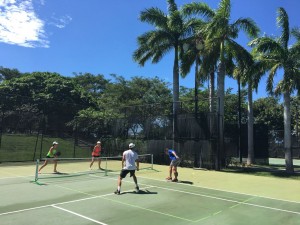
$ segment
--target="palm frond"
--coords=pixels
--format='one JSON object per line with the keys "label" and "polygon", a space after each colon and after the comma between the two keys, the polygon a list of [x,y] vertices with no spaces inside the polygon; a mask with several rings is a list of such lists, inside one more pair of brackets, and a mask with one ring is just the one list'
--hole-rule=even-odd
{"label": "palm frond", "polygon": [[300,42],[300,28],[298,27],[296,27],[291,30],[291,34],[296,38],[297,42]]}
{"label": "palm frond", "polygon": [[195,62],[196,56],[197,56],[196,52],[192,50],[188,50],[183,54],[180,60],[180,71],[182,75],[182,77],[185,77],[190,71],[192,66]]}
{"label": "palm frond", "polygon": [[218,16],[225,18],[229,21],[230,19],[231,5],[231,1],[229,0],[221,0],[217,9],[215,13],[217,17]]}
{"label": "palm frond", "polygon": [[289,48],[288,47],[289,35],[290,35],[289,26],[289,20],[288,15],[284,9],[285,8],[280,7],[277,11],[277,24],[281,29],[282,27],[282,32],[280,38],[280,42],[285,49]]}
{"label": "palm frond", "polygon": [[237,20],[232,24],[232,26],[237,28],[237,30],[243,30],[249,37],[253,38],[257,37],[257,36],[260,31],[258,27],[254,21],[250,18],[241,18]]}
{"label": "palm frond", "polygon": [[249,44],[250,46],[255,47],[254,50],[260,52],[264,54],[268,54],[268,53],[272,52],[276,54],[280,55],[284,54],[285,51],[279,43],[275,40],[271,38],[267,37],[262,37],[252,40]]}
{"label": "palm frond", "polygon": [[174,11],[176,12],[172,12],[169,16],[168,23],[168,27],[170,30],[171,31],[175,33],[182,33],[183,29],[183,23],[184,25],[183,19],[179,11]]}
{"label": "palm frond", "polygon": [[231,52],[231,53],[235,59],[239,64],[247,65],[251,65],[254,63],[253,60],[252,56],[246,49],[236,42],[230,39],[231,40],[227,40],[226,44],[227,42],[228,51]]}
{"label": "palm frond", "polygon": [[214,10],[211,9],[208,4],[200,2],[191,2],[193,3],[186,4],[182,7],[182,11],[184,15],[189,16],[195,15],[194,16],[198,15],[203,16],[206,21],[211,20],[215,15],[215,14]]}
{"label": "palm frond", "polygon": [[174,13],[172,12],[178,11],[178,8],[175,2],[175,0],[167,0],[168,9],[169,13]]}
{"label": "palm frond", "polygon": [[168,19],[164,12],[158,8],[151,7],[153,8],[146,9],[140,13],[140,17],[139,17],[142,22],[146,22],[156,27],[163,29],[167,27],[167,23]]}
{"label": "palm frond", "polygon": [[[280,67],[280,65],[278,64],[276,64],[270,69],[269,74],[267,79],[267,83],[266,90],[271,94],[273,94],[274,93],[273,88],[274,77],[275,77],[277,71]],[[277,92],[278,94],[278,91]]]}

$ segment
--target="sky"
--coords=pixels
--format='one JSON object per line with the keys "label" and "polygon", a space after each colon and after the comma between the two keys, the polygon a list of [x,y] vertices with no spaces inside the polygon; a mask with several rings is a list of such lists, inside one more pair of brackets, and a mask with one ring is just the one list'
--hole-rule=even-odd
{"label": "sky", "polygon": [[[110,74],[115,74],[130,79],[135,76],[147,77],[149,78],[158,77],[172,85],[172,73],[174,52],[170,52],[157,64],[147,63],[141,68],[132,58],[132,54],[137,48],[137,36],[155,28],[150,25],[139,20],[140,12],[151,7],[156,7],[167,12],[167,5],[165,0],[0,0],[0,66],[12,69],[17,69],[22,73],[35,71],[44,72],[55,72],[70,78],[76,74],[82,73],[103,74],[107,79],[111,79]],[[231,18],[232,22],[242,17],[251,17],[261,29],[261,34],[274,35],[279,35],[280,31],[276,25],[277,7],[282,7],[288,12],[290,27],[300,27],[300,0],[232,0],[232,11]],[[194,76],[193,72],[185,78],[180,80],[180,85],[190,88],[194,87]],[[267,96],[265,89],[265,79],[262,79],[257,93],[254,93],[254,99]],[[247,48],[247,44],[250,40],[241,32],[236,42]],[[225,88],[232,88],[235,93],[237,89],[237,82],[227,78],[225,82]],[[211,8],[216,9],[220,0],[204,0]],[[193,2],[188,0],[175,0],[178,7]],[[283,75],[279,73],[275,79],[279,79]]]}

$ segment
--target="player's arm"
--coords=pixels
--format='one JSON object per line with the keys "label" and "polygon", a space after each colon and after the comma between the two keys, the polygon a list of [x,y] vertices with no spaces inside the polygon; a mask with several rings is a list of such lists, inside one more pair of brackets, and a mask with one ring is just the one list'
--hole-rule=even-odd
{"label": "player's arm", "polygon": [[137,158],[135,162],[136,162],[136,168],[138,172],[139,170],[139,159]]}
{"label": "player's arm", "polygon": [[122,169],[124,167],[125,157],[125,155],[123,153],[122,160]]}
{"label": "player's arm", "polygon": [[172,154],[177,158],[179,158],[175,151],[172,151]]}

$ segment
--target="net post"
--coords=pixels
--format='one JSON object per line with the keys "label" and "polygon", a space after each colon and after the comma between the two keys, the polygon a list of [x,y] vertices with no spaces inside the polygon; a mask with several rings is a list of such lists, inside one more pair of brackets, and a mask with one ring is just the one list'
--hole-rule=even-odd
{"label": "net post", "polygon": [[153,154],[151,154],[151,168],[153,171]]}
{"label": "net post", "polygon": [[37,182],[38,178],[38,173],[39,163],[39,159],[36,160],[36,165],[35,178],[35,182]]}

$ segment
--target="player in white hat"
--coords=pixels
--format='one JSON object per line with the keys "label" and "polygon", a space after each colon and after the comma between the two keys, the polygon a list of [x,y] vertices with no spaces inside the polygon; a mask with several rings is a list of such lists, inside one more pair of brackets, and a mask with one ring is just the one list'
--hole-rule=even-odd
{"label": "player in white hat", "polygon": [[[139,191],[139,187],[137,182],[137,178],[135,174],[135,170],[139,171],[139,167],[138,154],[133,150],[135,146],[135,144],[134,143],[130,143],[129,146],[129,150],[127,150],[123,152],[122,163],[122,169],[120,173],[120,175],[118,179],[118,185],[117,189],[114,193],[119,195],[121,191],[122,179],[125,178],[128,173],[130,173],[130,177],[133,177],[134,182],[136,187],[135,188],[135,189],[138,194]],[[124,164],[125,162],[125,166]]]}

